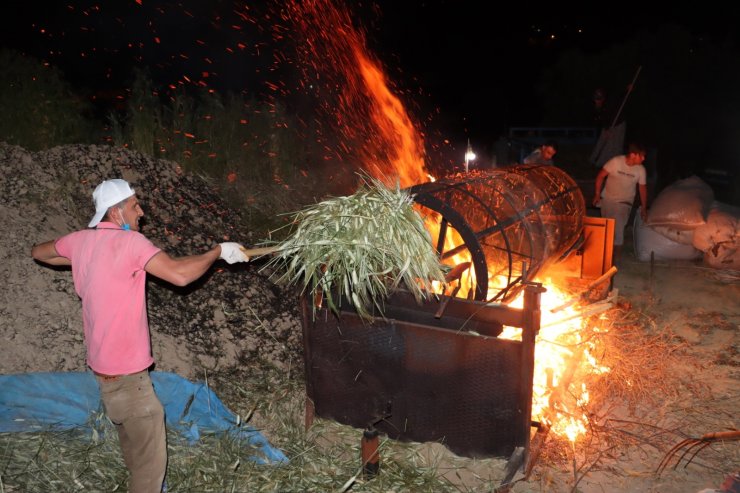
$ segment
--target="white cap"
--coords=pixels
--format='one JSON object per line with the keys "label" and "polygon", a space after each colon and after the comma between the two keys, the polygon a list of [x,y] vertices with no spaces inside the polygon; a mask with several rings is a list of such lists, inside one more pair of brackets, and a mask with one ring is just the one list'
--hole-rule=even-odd
{"label": "white cap", "polygon": [[100,183],[95,189],[93,193],[93,198],[96,211],[94,216],[87,227],[93,227],[97,225],[105,215],[108,209],[112,206],[134,195],[134,191],[126,181],[121,179],[111,179]]}

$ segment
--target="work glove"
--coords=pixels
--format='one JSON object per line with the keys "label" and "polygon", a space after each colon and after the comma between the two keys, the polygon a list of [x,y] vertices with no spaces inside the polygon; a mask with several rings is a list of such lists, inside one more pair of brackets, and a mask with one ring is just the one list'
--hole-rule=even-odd
{"label": "work glove", "polygon": [[224,242],[220,243],[221,251],[219,258],[223,259],[229,264],[240,262],[247,262],[251,259],[244,253],[245,250],[243,246],[235,242]]}

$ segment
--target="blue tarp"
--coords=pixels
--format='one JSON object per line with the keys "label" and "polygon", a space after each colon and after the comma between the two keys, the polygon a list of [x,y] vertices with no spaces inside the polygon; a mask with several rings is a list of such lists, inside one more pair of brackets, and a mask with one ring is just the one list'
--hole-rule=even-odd
{"label": "blue tarp", "polygon": [[[54,429],[93,428],[97,416],[102,414],[103,408],[97,383],[91,372],[71,373],[39,373],[0,375],[0,432],[24,432]],[[279,450],[273,447],[260,432],[251,427],[237,424],[237,418],[205,384],[192,382],[173,373],[161,372],[150,372],[156,393],[165,410],[167,427],[179,433],[192,443],[198,440],[201,432],[212,433],[226,433],[237,439],[246,441],[261,452],[262,457],[254,456],[249,459],[262,463],[287,463],[287,457]]]}

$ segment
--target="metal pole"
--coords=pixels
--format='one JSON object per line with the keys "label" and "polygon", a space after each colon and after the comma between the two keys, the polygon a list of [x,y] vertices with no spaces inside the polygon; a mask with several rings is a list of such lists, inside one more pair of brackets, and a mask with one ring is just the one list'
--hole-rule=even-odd
{"label": "metal pole", "polygon": [[640,73],[642,67],[639,66],[631,82],[619,108],[613,120],[612,124],[610,128],[614,128],[619,117],[633,88]]}

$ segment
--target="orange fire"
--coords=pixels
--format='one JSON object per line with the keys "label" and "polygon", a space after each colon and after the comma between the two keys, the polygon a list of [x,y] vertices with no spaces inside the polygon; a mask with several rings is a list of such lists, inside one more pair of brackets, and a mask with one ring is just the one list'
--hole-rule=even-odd
{"label": "orange fire", "polygon": [[374,96],[371,103],[370,114],[383,141],[387,142],[391,151],[388,163],[376,162],[368,163],[375,173],[376,177],[387,179],[388,176],[398,175],[401,187],[406,187],[428,181],[427,174],[424,169],[424,156],[422,139],[416,130],[401,101],[390,92],[383,74],[378,65],[374,63],[361,51],[359,47],[355,47],[355,54],[361,74],[369,92]]}
{"label": "orange fire", "polygon": [[[599,365],[590,352],[591,344],[583,339],[583,333],[587,328],[583,319],[569,302],[571,295],[560,289],[552,279],[535,279],[548,288],[541,296],[541,329],[536,341],[532,411],[532,419],[549,424],[551,433],[566,437],[573,443],[588,430],[588,418],[583,408],[589,401],[589,393],[584,383],[578,383],[577,375],[600,374],[610,369]],[[475,273],[470,267],[461,276],[456,296],[466,298],[475,285]],[[448,226],[444,250],[448,251],[464,242],[457,232]],[[444,261],[450,265],[457,265],[471,261],[471,255],[466,249]],[[508,282],[503,276],[498,279],[494,278],[489,281],[488,299],[496,293]],[[436,238],[440,229],[439,216],[427,218],[425,223],[432,237]],[[506,327],[499,337],[514,340],[521,340],[521,328]],[[523,304],[523,293],[508,305],[521,308]]]}
{"label": "orange fire", "polygon": [[[552,313],[559,307],[567,305],[570,297],[549,278],[537,279],[547,287],[547,291],[542,294],[541,328],[536,340],[532,415],[534,419],[548,423],[551,427],[551,432],[566,437],[573,442],[587,431],[588,419],[582,408],[589,402],[589,393],[584,383],[577,382],[576,373],[594,375],[609,371],[608,367],[600,366],[590,352],[592,345],[583,339],[584,326],[585,322],[572,305]],[[503,333],[498,337],[521,341],[521,329],[506,326]],[[521,308],[524,299],[520,296],[509,305]]]}
{"label": "orange fire", "polygon": [[[304,39],[299,43],[298,51],[306,65],[301,67],[305,79],[315,81],[322,102],[321,107],[329,116],[342,141],[339,147],[349,155],[358,154],[361,161],[358,166],[389,185],[399,183],[402,188],[429,181],[425,168],[424,141],[401,100],[391,90],[381,65],[367,50],[364,33],[357,28],[346,6],[327,0],[291,1],[283,15],[295,25]],[[350,160],[345,158],[345,166],[351,166]]]}
{"label": "orange fire", "polygon": [[[362,148],[362,168],[375,177],[393,185],[397,180],[402,187],[435,180],[425,170],[423,140],[400,99],[394,95],[379,64],[368,54],[363,34],[354,28],[347,11],[328,0],[317,0],[310,2],[291,2],[291,16],[307,30],[307,50],[315,52],[321,47],[323,56],[311,57],[331,66],[329,70],[340,72],[344,82],[335,115],[340,131],[348,142],[354,142]],[[574,441],[587,430],[587,417],[580,409],[588,400],[588,390],[576,381],[576,373],[600,373],[608,370],[595,364],[587,345],[581,338],[582,320],[566,310],[551,314],[550,309],[564,304],[566,296],[550,282],[545,282],[548,291],[542,295],[542,327],[536,345],[535,375],[532,418],[550,424],[551,432]],[[461,288],[456,296],[464,297],[476,285],[473,270],[468,268],[459,281]],[[463,243],[458,233],[448,226],[444,248],[446,252]],[[426,224],[432,238],[437,238],[440,227],[438,214],[426,217]],[[451,266],[471,261],[470,252],[464,250],[444,261]],[[489,293],[495,293],[507,283],[495,278],[489,282]],[[507,327],[502,337],[515,339],[521,335]],[[570,318],[567,322],[553,322]]]}

